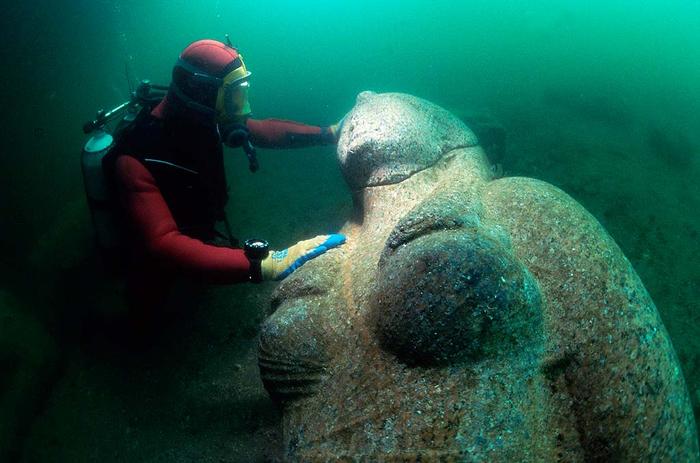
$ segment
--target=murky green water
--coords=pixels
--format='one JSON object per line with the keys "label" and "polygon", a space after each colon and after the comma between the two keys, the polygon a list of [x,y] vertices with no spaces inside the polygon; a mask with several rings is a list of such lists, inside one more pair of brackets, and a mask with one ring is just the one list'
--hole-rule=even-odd
{"label": "murky green water", "polygon": [[[166,83],[177,54],[192,40],[230,36],[253,73],[251,101],[255,117],[281,117],[325,126],[341,118],[361,90],[406,92],[431,100],[465,118],[483,117],[507,131],[507,150],[493,159],[505,175],[530,175],[556,184],[581,202],[599,219],[628,256],[655,301],[680,358],[696,412],[700,411],[700,213],[700,1],[541,2],[363,1],[256,2],[224,1],[90,1],[54,2],[37,0],[5,7],[2,19],[2,144],[0,302],[4,323],[0,328],[0,376],[15,379],[0,381],[2,450],[26,461],[249,461],[266,457],[266,442],[276,437],[276,413],[258,382],[254,353],[256,328],[273,285],[216,289],[186,321],[170,320],[151,354],[133,356],[96,336],[102,312],[119,311],[117,287],[95,271],[78,157],[84,138],[80,127],[100,108],[113,106],[128,97],[127,77]],[[350,210],[350,199],[329,147],[297,151],[260,151],[261,171],[250,175],[242,152],[229,151],[226,163],[233,194],[228,211],[238,236],[263,236],[279,246],[341,226]]]}

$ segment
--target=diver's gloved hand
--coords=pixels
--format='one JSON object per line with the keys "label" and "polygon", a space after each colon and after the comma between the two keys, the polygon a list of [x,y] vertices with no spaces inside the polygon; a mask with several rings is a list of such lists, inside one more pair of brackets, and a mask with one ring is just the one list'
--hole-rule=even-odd
{"label": "diver's gloved hand", "polygon": [[260,263],[262,276],[263,280],[282,280],[306,262],[324,253],[330,249],[342,245],[346,240],[345,235],[339,234],[332,234],[330,235],[321,235],[308,240],[301,241],[289,248],[279,251],[270,251],[269,255]]}
{"label": "diver's gloved hand", "polygon": [[338,142],[339,138],[341,132],[347,116],[347,113],[342,119],[335,124],[334,124],[328,127],[336,143]]}

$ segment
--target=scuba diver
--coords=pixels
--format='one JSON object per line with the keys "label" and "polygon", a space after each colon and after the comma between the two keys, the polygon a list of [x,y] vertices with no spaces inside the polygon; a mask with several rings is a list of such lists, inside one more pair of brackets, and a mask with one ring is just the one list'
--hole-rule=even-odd
{"label": "scuba diver", "polygon": [[[199,40],[186,47],[173,68],[171,83],[162,99],[136,114],[101,161],[104,176],[112,191],[127,240],[121,247],[127,254],[127,296],[129,308],[138,317],[149,318],[152,311],[161,305],[174,283],[181,276],[198,282],[219,284],[281,280],[305,262],[345,242],[345,237],[339,234],[323,235],[303,241],[281,251],[270,251],[265,240],[247,240],[242,250],[233,241],[224,212],[228,197],[223,158],[223,145],[243,148],[248,157],[251,171],[258,170],[255,147],[288,148],[335,144],[342,122],[328,127],[311,126],[279,119],[251,119],[248,92],[250,75],[238,50],[231,45],[212,40]],[[225,221],[229,241],[224,246],[215,225]]]}

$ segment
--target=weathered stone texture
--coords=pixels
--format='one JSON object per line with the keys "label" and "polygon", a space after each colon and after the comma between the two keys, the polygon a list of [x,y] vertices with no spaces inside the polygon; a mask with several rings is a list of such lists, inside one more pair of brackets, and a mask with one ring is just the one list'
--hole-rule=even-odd
{"label": "weathered stone texture", "polygon": [[354,194],[356,214],[341,231],[349,237],[346,245],[308,263],[280,285],[272,301],[275,311],[262,328],[260,354],[261,375],[269,392],[284,408],[285,459],[292,461],[684,461],[698,461],[696,432],[687,392],[671,343],[651,299],[624,255],[593,217],[563,192],[543,182],[525,178],[492,179],[490,168],[472,133],[448,112],[409,95],[363,93],[348,118],[338,146],[339,163]]}

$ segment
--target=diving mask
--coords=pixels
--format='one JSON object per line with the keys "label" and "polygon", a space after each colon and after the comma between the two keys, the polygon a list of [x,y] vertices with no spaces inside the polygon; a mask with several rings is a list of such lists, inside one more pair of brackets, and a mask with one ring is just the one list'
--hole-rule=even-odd
{"label": "diving mask", "polygon": [[248,116],[251,112],[250,105],[248,99],[248,93],[250,85],[248,79],[250,73],[243,67],[236,69],[224,78],[224,83],[220,88],[217,97],[216,109],[219,116],[219,122],[227,123],[240,120]]}

